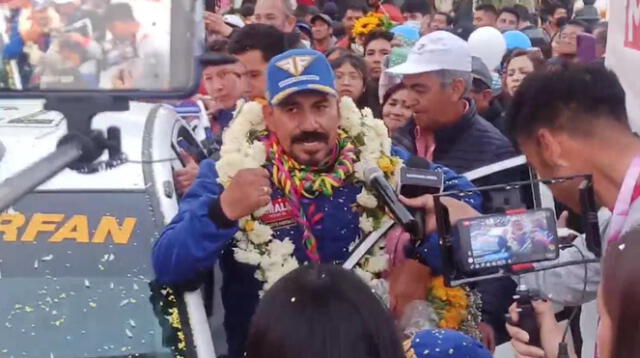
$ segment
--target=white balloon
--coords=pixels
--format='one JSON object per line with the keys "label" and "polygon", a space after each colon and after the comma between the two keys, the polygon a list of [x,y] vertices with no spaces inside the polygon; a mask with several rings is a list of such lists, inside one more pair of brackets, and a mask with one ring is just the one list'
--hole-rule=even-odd
{"label": "white balloon", "polygon": [[495,28],[490,26],[486,26],[476,29],[469,37],[468,42],[470,49],[472,55],[482,59],[489,69],[494,70],[499,66],[503,57],[507,50],[507,44],[501,32]]}

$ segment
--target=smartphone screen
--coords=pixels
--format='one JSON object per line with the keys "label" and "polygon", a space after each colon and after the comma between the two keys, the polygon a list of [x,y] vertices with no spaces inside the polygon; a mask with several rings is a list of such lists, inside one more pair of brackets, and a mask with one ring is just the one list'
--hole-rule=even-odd
{"label": "smartphone screen", "polygon": [[540,209],[512,215],[501,214],[461,220],[455,225],[458,231],[462,256],[458,258],[466,270],[475,270],[487,268],[498,267],[556,259],[558,255],[558,238],[555,218],[552,210],[546,209]]}

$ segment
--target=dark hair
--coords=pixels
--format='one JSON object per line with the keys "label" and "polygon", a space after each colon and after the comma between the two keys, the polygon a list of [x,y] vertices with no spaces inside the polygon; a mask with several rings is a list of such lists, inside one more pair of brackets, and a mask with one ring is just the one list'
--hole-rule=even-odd
{"label": "dark hair", "polygon": [[441,11],[439,11],[435,13],[434,16],[437,15],[445,16],[446,20],[447,26],[449,26],[453,25],[454,20],[452,16],[448,13]]}
{"label": "dark hair", "polygon": [[[605,22],[601,22],[594,26],[593,31],[593,32],[596,36],[596,41],[600,44],[606,47],[607,43],[608,29],[608,21],[603,21]],[[602,30],[603,31],[598,31],[598,30]]]}
{"label": "dark hair", "polygon": [[520,15],[517,10],[512,7],[504,7],[499,11],[498,16],[498,18],[501,14],[506,13],[507,13],[515,16],[518,22],[519,22],[521,18]]}
{"label": "dark hair", "polygon": [[544,69],[546,61],[543,56],[541,56],[539,52],[535,51],[519,49],[520,48],[512,50],[504,62],[503,68],[505,72],[506,72],[511,61],[515,58],[525,56],[532,62],[535,71],[539,71]]}
{"label": "dark hair", "polygon": [[115,3],[109,5],[105,11],[104,16],[103,14],[104,23],[108,25],[114,22],[121,21],[128,22],[137,21],[133,13],[133,10],[130,4],[126,3]]}
{"label": "dark hair", "polygon": [[586,22],[576,19],[572,19],[568,21],[567,22],[563,27],[561,31],[565,29],[564,28],[571,25],[571,26],[575,26],[582,27],[586,33],[591,33],[591,28]]}
{"label": "dark hair", "polygon": [[229,44],[229,40],[227,38],[215,37],[208,41],[207,42],[206,47],[208,52],[209,51],[214,52],[229,53],[227,49]]}
{"label": "dark hair", "polygon": [[482,5],[478,5],[475,9],[476,12],[481,11],[493,13],[494,15],[498,16],[498,11],[496,7],[494,5],[490,4],[480,4]]}
{"label": "dark hair", "polygon": [[530,39],[531,41],[532,47],[535,47],[540,49],[545,59],[548,59],[552,57],[552,48],[551,43],[546,40],[545,38],[541,37],[534,37]]}
{"label": "dark hair", "polygon": [[359,11],[365,14],[369,11],[369,9],[366,2],[361,0],[349,0],[346,5],[345,9],[345,13],[346,15],[346,11],[350,10],[355,11]]}
{"label": "dark hair", "polygon": [[357,55],[352,53],[347,53],[343,55],[330,62],[332,69],[335,71],[344,65],[347,64],[351,65],[354,69],[362,75],[363,87],[363,92],[356,102],[359,108],[366,106],[367,94],[366,96],[367,80],[367,66],[362,56]]}
{"label": "dark hair", "polygon": [[286,37],[284,33],[273,26],[264,24],[249,24],[238,30],[232,36],[227,50],[234,55],[242,54],[252,50],[256,50],[260,51],[265,62],[269,61],[274,57],[288,49]]}
{"label": "dark hair", "polygon": [[246,358],[354,358],[404,358],[403,350],[393,321],[383,304],[363,281],[354,273],[335,265],[328,264],[320,265],[310,264],[298,268],[277,281],[272,288],[268,290],[261,301],[253,318],[248,338]]}
{"label": "dark hair", "polygon": [[240,7],[239,12],[240,15],[245,18],[253,16],[255,11],[255,7],[254,5],[249,3],[245,3]]}
{"label": "dark hair", "polygon": [[378,30],[374,30],[365,36],[365,38],[363,42],[363,48],[365,52],[368,46],[372,41],[380,39],[386,40],[386,41],[390,42],[394,39],[394,34],[390,32],[386,31]]}
{"label": "dark hair", "polygon": [[615,73],[601,66],[589,65],[570,65],[561,70],[536,72],[527,76],[515,94],[507,114],[508,122],[508,131],[513,139],[523,138],[533,135],[540,128],[544,127],[565,129],[569,132],[589,132],[594,122],[604,120],[617,123],[629,129],[628,118],[625,103],[625,93]]}
{"label": "dark hair", "polygon": [[611,318],[613,331],[613,341],[610,345],[612,348],[611,357],[622,358],[631,358],[640,357],[640,307],[637,303],[640,298],[640,282],[638,272],[640,268],[640,240],[640,232],[637,228],[624,234],[619,242],[611,244],[605,255],[602,270],[602,299],[606,311]]}
{"label": "dark hair", "polygon": [[557,10],[562,9],[564,9],[568,14],[569,9],[565,6],[559,3],[555,3],[550,5],[548,9],[549,9],[548,14],[549,16],[553,17],[557,11]]}
{"label": "dark hair", "polygon": [[338,9],[337,5],[333,2],[326,2],[323,7],[321,12],[329,16],[333,21],[337,21]]}
{"label": "dark hair", "polygon": [[232,64],[239,62],[237,58],[227,54],[218,52],[211,52],[211,51],[204,54],[199,58],[200,62],[203,67],[214,66],[218,66]]}
{"label": "dark hair", "polygon": [[532,16],[529,10],[526,6],[519,4],[515,4],[512,8],[517,12],[521,21],[531,21],[532,17]]}
{"label": "dark hair", "polygon": [[411,13],[419,13],[423,15],[429,14],[429,5],[426,1],[422,0],[405,0],[404,4],[400,7],[402,12]]}
{"label": "dark hair", "polygon": [[381,107],[384,107],[388,101],[393,95],[401,90],[405,89],[409,89],[401,82],[394,85],[388,89],[387,90],[383,96],[383,101],[382,99]]}

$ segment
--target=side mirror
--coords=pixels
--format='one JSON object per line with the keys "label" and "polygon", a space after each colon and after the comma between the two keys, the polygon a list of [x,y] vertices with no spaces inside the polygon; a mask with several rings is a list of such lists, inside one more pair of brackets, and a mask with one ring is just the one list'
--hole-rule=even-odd
{"label": "side mirror", "polygon": [[0,28],[0,45],[3,60],[0,70],[0,97],[40,97],[61,93],[103,93],[134,98],[184,97],[196,89],[196,58],[202,43],[202,4],[195,0],[126,0],[115,2],[103,0],[57,2],[36,0],[19,1],[14,1],[0,5],[0,13],[5,13],[7,26]]}

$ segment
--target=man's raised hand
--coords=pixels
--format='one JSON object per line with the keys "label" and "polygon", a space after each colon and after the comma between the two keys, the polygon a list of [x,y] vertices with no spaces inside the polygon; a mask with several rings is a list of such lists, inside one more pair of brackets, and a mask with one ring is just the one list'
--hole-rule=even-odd
{"label": "man's raised hand", "polygon": [[269,172],[263,168],[255,169],[243,169],[237,172],[230,184],[224,191],[220,197],[220,203],[223,211],[227,218],[231,220],[238,220],[269,204],[271,192],[271,185],[269,177]]}

